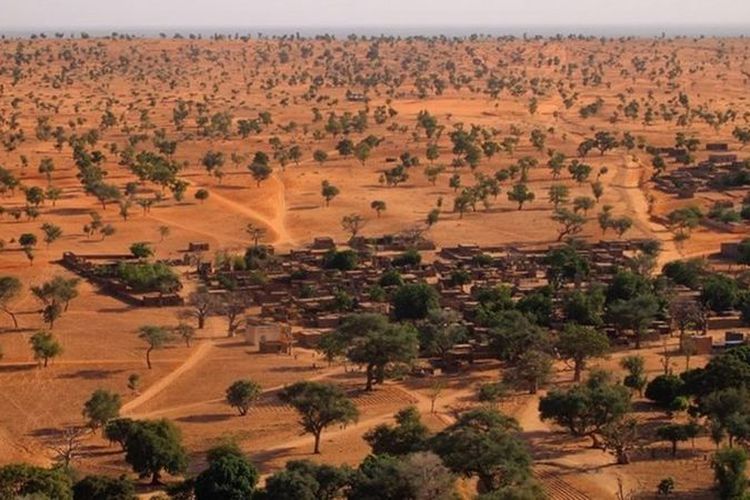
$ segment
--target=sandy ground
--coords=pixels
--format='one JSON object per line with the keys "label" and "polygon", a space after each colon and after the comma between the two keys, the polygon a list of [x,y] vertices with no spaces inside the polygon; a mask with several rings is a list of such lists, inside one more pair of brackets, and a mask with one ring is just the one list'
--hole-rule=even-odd
{"label": "sandy ground", "polygon": [[[38,219],[1,217],[0,273],[17,275],[29,286],[68,272],[54,262],[65,252],[123,253],[133,241],[151,241],[159,258],[181,257],[190,241],[206,241],[212,248],[240,252],[251,242],[244,228],[249,222],[267,229],[263,240],[282,250],[298,247],[323,234],[346,240],[339,220],[348,213],[366,216],[366,236],[395,232],[420,224],[442,198],[441,220],[426,235],[439,245],[527,243],[546,244],[557,239],[546,189],[558,181],[570,187],[571,198],[591,194],[589,184],[576,185],[566,173],[555,182],[545,165],[547,156],[531,146],[527,134],[536,127],[547,132],[547,146],[575,158],[578,143],[598,130],[628,131],[660,146],[671,145],[678,130],[709,140],[731,141],[731,130],[744,119],[717,128],[696,120],[687,129],[659,119],[652,126],[621,117],[621,95],[653,104],[672,102],[676,96],[655,61],[674,52],[685,70],[672,81],[691,96],[691,106],[714,110],[734,108],[743,117],[747,40],[591,42],[587,41],[476,43],[468,47],[400,41],[381,48],[389,72],[403,71],[406,83],[390,95],[383,84],[371,93],[368,111],[389,105],[399,114],[378,125],[370,118],[366,132],[350,134],[355,142],[371,133],[384,139],[365,164],[339,156],[334,147],[343,136],[315,139],[312,132],[324,126],[311,118],[313,106],[323,114],[362,111],[364,104],[346,102],[343,87],[322,86],[314,103],[303,98],[311,83],[289,83],[289,77],[338,71],[322,62],[326,48],[335,62],[366,53],[368,43],[314,42],[312,60],[299,57],[300,44],[291,44],[291,64],[259,62],[268,54],[278,55],[282,42],[198,41],[103,41],[96,56],[96,42],[38,41],[23,47],[23,53],[55,54],[24,67],[24,78],[14,86],[9,72],[0,74],[0,132],[6,135],[13,115],[27,138],[16,150],[0,150],[0,163],[20,178],[24,185],[46,187],[48,181],[36,171],[40,158],[49,157],[56,163],[51,182],[64,193],[54,206],[45,201]],[[102,387],[119,392],[125,401],[123,413],[138,418],[168,417],[180,425],[193,458],[192,470],[200,469],[203,451],[226,436],[234,436],[266,474],[291,458],[310,457],[311,440],[298,434],[293,411],[273,400],[277,388],[301,379],[332,380],[353,390],[362,383],[360,374],[345,373],[341,367],[323,368],[312,352],[301,351],[295,356],[260,355],[235,339],[226,339],[221,318],[212,318],[191,347],[175,344],[153,353],[154,369],[145,368],[145,347],[135,334],[141,324],[176,324],[176,308],[135,309],[97,292],[90,284],[81,283],[80,294],[53,329],[66,351],[46,369],[37,369],[28,347],[28,337],[43,326],[36,302],[27,290],[13,305],[22,327],[12,331],[6,317],[0,317],[0,342],[4,355],[0,367],[0,463],[23,459],[47,464],[52,457],[50,446],[63,426],[82,424],[81,406],[93,390]],[[102,132],[98,146],[125,145],[124,123],[138,132],[140,110],[149,109],[149,121],[180,142],[174,158],[186,164],[180,176],[190,184],[183,202],[166,198],[145,214],[136,205],[124,221],[113,204],[102,210],[96,200],[83,194],[68,145],[57,151],[51,142],[35,138],[36,118],[49,115],[51,123],[81,133],[96,127],[108,105],[121,120],[122,124]],[[628,467],[613,466],[611,457],[568,438],[538,419],[536,397],[517,397],[502,406],[520,420],[537,459],[537,471],[555,498],[614,498],[619,477],[625,489],[652,494],[661,477],[674,475],[682,498],[700,498],[711,484],[706,455],[711,445],[700,440],[676,460],[641,457]],[[448,134],[457,123],[498,128],[502,139],[514,125],[523,131],[516,152],[483,160],[474,173],[490,175],[528,155],[539,160],[540,166],[531,170],[528,184],[537,198],[520,212],[507,198],[508,182],[490,206],[461,216],[451,211],[454,193],[447,183],[455,169],[447,167],[433,187],[422,174],[428,142],[422,133],[412,135],[417,114],[426,109],[447,128],[439,140],[440,164],[448,166],[452,159]],[[744,237],[699,230],[678,249],[669,231],[651,218],[688,203],[708,204],[729,195],[708,193],[686,203],[652,190],[650,159],[643,151],[617,149],[602,155],[595,151],[586,159],[600,175],[606,191],[582,233],[593,240],[602,236],[594,216],[602,205],[613,205],[615,215],[630,215],[635,224],[625,237],[652,237],[662,241],[661,264],[675,258],[716,253],[721,242]],[[465,85],[419,99],[413,88],[415,75],[434,73],[447,79],[442,61],[455,61],[459,72],[473,75],[474,63],[467,51],[505,75],[526,75],[574,86],[580,97],[569,111],[552,89],[540,97],[538,112],[528,114],[528,95],[517,97],[505,92],[496,100]],[[427,389],[411,383],[390,383],[371,395],[355,394],[362,416],[359,423],[324,434],[322,461],[356,464],[368,451],[360,435],[411,403],[428,413]],[[211,112],[230,110],[236,120],[271,111],[274,122],[258,135],[197,138],[194,105],[183,132],[174,131],[171,112],[177,99],[206,102]],[[274,174],[257,188],[243,164],[235,166],[228,160],[231,153],[271,152],[271,136],[302,147],[300,164],[274,165]],[[453,378],[427,423],[436,430],[448,423],[455,408],[470,404],[478,380],[500,376],[495,369]],[[243,419],[223,403],[223,389],[241,376],[258,380],[266,392],[260,405]],[[91,435],[77,465],[83,471],[119,472],[124,466],[120,453],[99,437]],[[60,225],[65,235],[47,248],[41,242],[32,267],[14,241],[22,233],[38,231],[43,221]],[[403,186],[387,187],[377,182],[388,161],[407,151],[422,159]],[[591,57],[603,63],[603,85],[587,85],[580,73],[536,62],[536,54],[581,66]],[[95,210],[118,230],[111,238],[88,238],[81,231]],[[66,49],[84,62],[62,89],[50,84],[50,75],[60,73]],[[223,151],[227,158],[222,180],[206,174],[199,161],[207,150]],[[107,181],[122,186],[135,178],[107,152]],[[654,74],[620,77],[633,57],[648,58]],[[576,110],[600,96],[606,102],[600,115],[583,121]],[[319,192],[323,179],[339,187],[342,193],[326,207]],[[0,205],[7,211],[24,206],[22,192],[0,196]],[[139,395],[126,390],[127,377],[136,372],[144,384]],[[2,41],[3,65],[10,67],[15,43]],[[660,345],[644,350],[657,373]],[[374,199],[386,202],[387,210],[378,218],[369,206]],[[409,54],[423,58],[430,71],[409,66]],[[328,152],[329,159],[320,166],[311,157],[316,148]],[[202,204],[192,197],[198,188],[208,189],[211,197]],[[471,185],[473,175],[466,166],[459,171],[464,185]],[[160,189],[146,184],[138,195],[151,196]],[[136,61],[138,68],[117,66],[124,58]],[[168,225],[171,234],[161,240],[158,227]],[[45,110],[41,103],[56,105],[56,111]],[[617,354],[605,362],[614,369]],[[190,57],[191,45],[201,54]],[[105,67],[104,76],[90,77]],[[620,112],[618,122],[607,118]]]}

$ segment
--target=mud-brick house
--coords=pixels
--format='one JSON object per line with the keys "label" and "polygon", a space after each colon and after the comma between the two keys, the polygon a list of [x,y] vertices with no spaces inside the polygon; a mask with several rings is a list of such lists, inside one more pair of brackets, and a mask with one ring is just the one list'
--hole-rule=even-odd
{"label": "mud-brick house", "polygon": [[251,345],[258,346],[260,352],[265,353],[290,353],[293,345],[293,339],[290,325],[281,323],[272,323],[259,321],[254,318],[247,318],[244,335],[246,342]]}

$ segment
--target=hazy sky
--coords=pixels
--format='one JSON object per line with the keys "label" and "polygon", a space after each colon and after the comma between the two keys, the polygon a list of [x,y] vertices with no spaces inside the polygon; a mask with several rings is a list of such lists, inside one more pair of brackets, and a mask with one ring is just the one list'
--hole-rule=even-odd
{"label": "hazy sky", "polygon": [[750,35],[750,0],[350,0],[0,0],[0,29],[10,30],[17,29],[146,27],[155,28],[186,27],[278,27],[398,26],[543,25],[630,25],[634,24],[665,25],[685,24],[716,25],[727,24],[747,26]]}

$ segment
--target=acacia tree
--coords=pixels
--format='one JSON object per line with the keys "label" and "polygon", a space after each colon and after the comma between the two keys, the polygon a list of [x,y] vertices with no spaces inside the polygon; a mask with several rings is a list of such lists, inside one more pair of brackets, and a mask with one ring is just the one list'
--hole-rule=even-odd
{"label": "acacia tree", "polygon": [[19,326],[16,315],[10,308],[10,304],[17,299],[20,295],[23,287],[21,281],[17,278],[13,276],[0,276],[0,310],[8,314],[13,322],[14,328],[18,328]]}
{"label": "acacia tree", "polygon": [[119,395],[104,389],[97,389],[84,404],[82,415],[88,420],[89,425],[92,429],[96,429],[105,427],[109,421],[119,417],[119,413],[121,408],[121,399]]}
{"label": "acacia tree", "polygon": [[526,184],[515,184],[511,190],[507,194],[509,201],[517,202],[518,210],[520,211],[525,203],[532,202],[535,198],[535,194],[529,190]]}
{"label": "acacia tree", "polygon": [[150,475],[152,479],[151,484],[159,485],[162,471],[166,471],[172,474],[178,474],[184,472],[187,468],[187,454],[181,443],[181,434],[179,429],[172,423],[165,419],[151,421],[136,421],[131,423],[125,438],[125,461],[130,464],[134,471],[142,476]]}
{"label": "acacia tree", "polygon": [[328,207],[333,199],[340,194],[340,190],[335,186],[331,184],[328,180],[324,180],[321,184],[321,194],[325,201],[325,206]]}
{"label": "acacia tree", "polygon": [[418,349],[418,339],[416,330],[409,324],[390,324],[385,316],[374,314],[360,314],[347,317],[336,331],[324,335],[318,348],[330,358],[344,354],[350,361],[366,365],[366,390],[372,390],[374,383],[382,383],[385,378],[385,368],[389,363],[408,362],[416,357]]}
{"label": "acacia tree", "polygon": [[151,358],[151,351],[162,348],[167,342],[171,340],[171,336],[168,330],[163,327],[151,325],[144,325],[139,328],[139,338],[146,342],[148,345],[146,352],[146,358],[148,369],[152,369]]}
{"label": "acacia tree", "polygon": [[334,424],[346,425],[357,420],[358,416],[358,411],[355,405],[344,393],[341,389],[331,384],[305,381],[296,383],[284,389],[280,394],[281,399],[295,408],[300,418],[299,422],[305,432],[314,435],[314,454],[320,454],[320,438],[323,430]]}
{"label": "acacia tree", "polygon": [[262,392],[261,386],[257,383],[251,380],[243,379],[245,380],[238,380],[233,383],[226,389],[225,396],[226,402],[231,406],[237,409],[241,416],[247,415],[249,408],[260,396]]}
{"label": "acacia tree", "polygon": [[560,335],[556,344],[557,350],[561,357],[573,363],[574,371],[574,382],[580,382],[582,372],[585,368],[588,360],[593,357],[598,357],[606,354],[609,348],[609,341],[607,335],[591,327],[579,325],[574,323],[567,323]]}
{"label": "acacia tree", "polygon": [[370,207],[374,210],[375,210],[378,218],[380,218],[382,212],[386,210],[386,202],[381,200],[375,200],[371,202]]}
{"label": "acacia tree", "polygon": [[356,237],[366,224],[366,219],[360,215],[352,213],[344,216],[341,221],[341,225],[344,230],[349,233],[350,237],[350,241]]}
{"label": "acacia tree", "polygon": [[191,308],[180,313],[181,317],[190,318],[195,318],[197,321],[198,329],[204,329],[206,319],[210,313],[216,309],[217,305],[217,301],[212,294],[210,294],[206,288],[199,288],[197,291],[191,292],[188,297],[187,304]]}
{"label": "acacia tree", "polygon": [[47,368],[49,360],[62,354],[63,350],[61,345],[50,332],[40,331],[32,336],[29,340],[35,358],[38,362],[43,363],[43,367]]}
{"label": "acacia tree", "polygon": [[585,384],[578,384],[567,390],[554,389],[541,399],[539,405],[540,416],[542,420],[552,420],[576,436],[587,436],[591,438],[593,447],[599,447],[600,441],[598,436],[604,427],[622,418],[630,409],[630,393],[624,386],[611,383],[605,373],[594,373]]}
{"label": "acacia tree", "polygon": [[[520,429],[516,420],[490,408],[481,408],[468,411],[460,415],[456,422],[437,434],[430,442],[430,446],[442,459],[444,464],[456,473],[468,477],[476,477],[480,483],[478,488],[482,493],[525,485],[529,486],[534,485],[531,470],[531,458],[524,443],[518,434]],[[535,493],[522,498],[544,498],[536,486]]]}

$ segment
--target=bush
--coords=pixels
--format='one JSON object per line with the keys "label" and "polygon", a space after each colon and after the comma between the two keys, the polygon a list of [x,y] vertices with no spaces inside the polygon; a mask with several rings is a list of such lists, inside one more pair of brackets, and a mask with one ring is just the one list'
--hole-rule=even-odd
{"label": "bush", "polygon": [[416,249],[410,249],[393,259],[392,264],[397,267],[415,266],[421,264],[421,255]]}
{"label": "bush", "polygon": [[358,254],[352,250],[336,251],[332,250],[324,256],[323,267],[327,269],[336,269],[342,271],[347,271],[355,269],[358,264]]}
{"label": "bush", "polygon": [[115,276],[135,292],[140,293],[145,293],[161,291],[165,291],[172,288],[179,288],[180,284],[179,278],[170,267],[162,263],[126,263],[120,262],[115,271]]}
{"label": "bush", "polygon": [[656,377],[648,383],[645,393],[646,398],[654,402],[661,407],[665,409],[669,409],[677,397],[681,396],[684,385],[684,381],[680,377],[673,375],[661,375]]}
{"label": "bush", "polygon": [[399,320],[410,319],[424,319],[430,311],[439,308],[439,298],[437,293],[434,288],[425,283],[415,283],[401,286],[395,293],[393,298],[394,312],[395,317]]}

